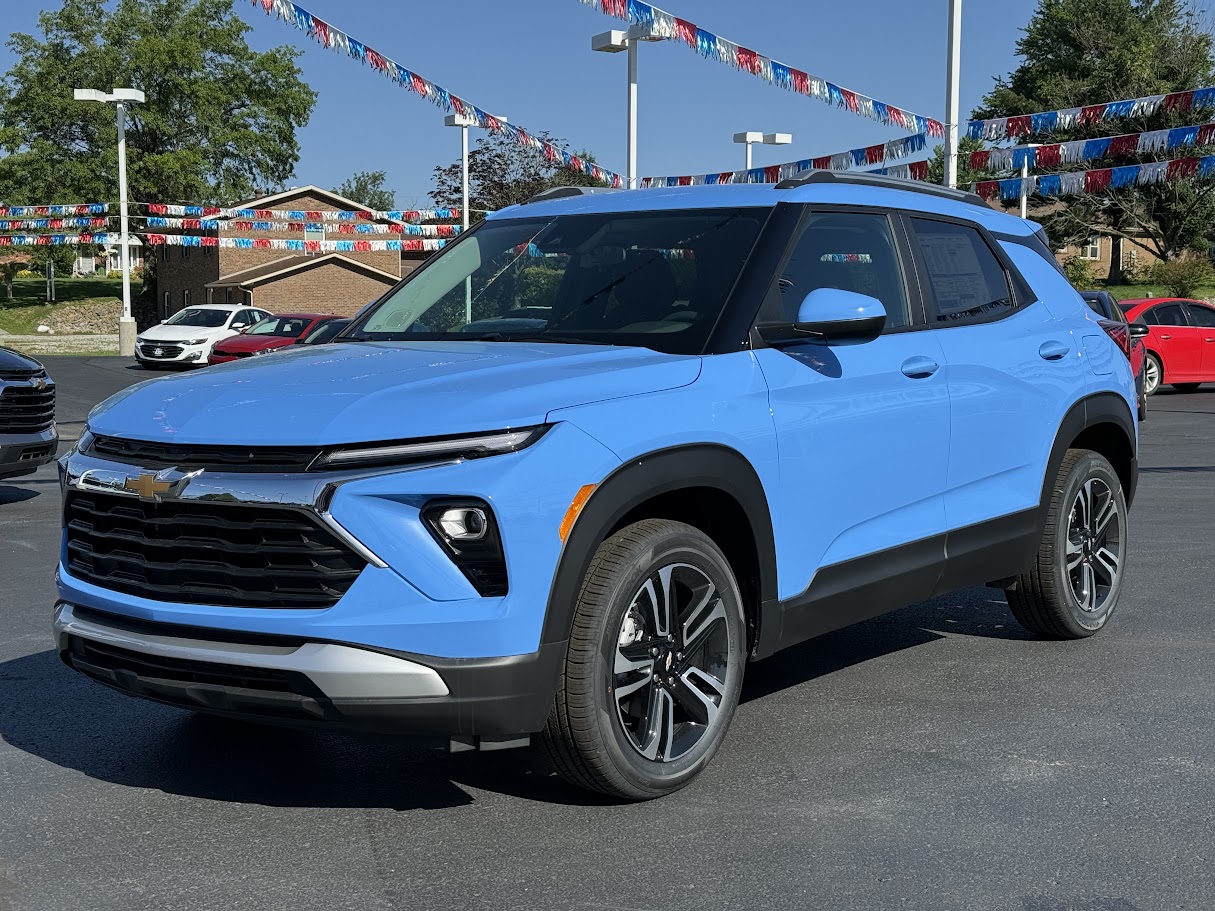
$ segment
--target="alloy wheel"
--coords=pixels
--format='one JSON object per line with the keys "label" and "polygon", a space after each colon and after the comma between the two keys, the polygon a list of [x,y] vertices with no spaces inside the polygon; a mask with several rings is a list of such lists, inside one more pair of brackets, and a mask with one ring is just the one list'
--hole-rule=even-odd
{"label": "alloy wheel", "polygon": [[632,748],[647,760],[671,763],[690,752],[715,725],[726,689],[730,658],[729,629],[725,607],[714,583],[701,569],[683,562],[659,567],[643,583],[623,615],[614,652],[612,697],[620,727]]}
{"label": "alloy wheel", "polygon": [[1147,356],[1144,366],[1144,389],[1145,395],[1150,395],[1154,393],[1160,385],[1161,379],[1161,373],[1160,368],[1154,357]]}
{"label": "alloy wheel", "polygon": [[1066,550],[1066,568],[1075,601],[1083,612],[1094,613],[1102,609],[1116,586],[1123,559],[1123,528],[1115,493],[1105,481],[1099,478],[1089,478],[1079,489],[1069,514]]}

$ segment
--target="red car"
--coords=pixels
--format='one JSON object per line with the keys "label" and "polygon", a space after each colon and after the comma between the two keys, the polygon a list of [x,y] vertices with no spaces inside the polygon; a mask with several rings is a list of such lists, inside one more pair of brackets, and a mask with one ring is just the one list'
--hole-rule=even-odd
{"label": "red car", "polygon": [[298,338],[324,322],[337,318],[330,315],[295,313],[269,316],[235,336],[222,340],[214,345],[208,362],[213,365],[251,356],[264,354],[293,345]]}
{"label": "red car", "polygon": [[1174,298],[1123,300],[1120,304],[1129,322],[1148,325],[1149,331],[1144,341],[1147,349],[1145,368],[1145,393],[1150,396],[1164,383],[1182,391],[1193,391],[1205,382],[1215,382],[1215,307],[1202,301]]}

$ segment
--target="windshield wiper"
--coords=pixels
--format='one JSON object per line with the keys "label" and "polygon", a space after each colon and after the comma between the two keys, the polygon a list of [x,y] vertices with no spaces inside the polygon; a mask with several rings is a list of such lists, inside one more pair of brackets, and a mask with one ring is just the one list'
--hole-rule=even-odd
{"label": "windshield wiper", "polygon": [[475,341],[506,342],[558,343],[571,344],[588,344],[582,340],[558,336],[538,335],[530,336],[508,333],[496,332],[479,335],[469,335],[467,339]]}

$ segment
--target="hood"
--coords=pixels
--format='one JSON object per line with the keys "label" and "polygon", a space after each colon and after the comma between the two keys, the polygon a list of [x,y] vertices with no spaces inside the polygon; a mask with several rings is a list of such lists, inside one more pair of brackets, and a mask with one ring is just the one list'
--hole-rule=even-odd
{"label": "hood", "polygon": [[362,343],[303,346],[265,358],[250,358],[191,373],[155,379],[120,392],[93,411],[88,422],[93,432],[142,440],[204,444],[267,445],[325,445],[434,436],[511,428],[543,423],[551,410],[674,388],[692,383],[700,373],[700,357],[662,354],[648,349],[564,344],[469,342]]}
{"label": "hood", "polygon": [[214,350],[229,352],[249,352],[293,345],[296,338],[259,335],[252,336],[239,334],[217,342]]}
{"label": "hood", "polygon": [[197,338],[211,337],[220,334],[226,334],[233,331],[225,327],[201,327],[195,326],[159,324],[137,334],[139,338],[148,340],[174,342]]}

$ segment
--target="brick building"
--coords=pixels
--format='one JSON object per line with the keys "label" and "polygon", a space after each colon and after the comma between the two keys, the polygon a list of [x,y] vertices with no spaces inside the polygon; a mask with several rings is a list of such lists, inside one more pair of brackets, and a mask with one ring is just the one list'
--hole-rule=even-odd
{"label": "brick building", "polygon": [[[351,315],[389,288],[425,258],[425,254],[378,251],[302,254],[264,248],[196,247],[164,245],[148,254],[155,258],[158,315],[162,319],[193,303],[243,303],[273,312],[304,311]],[[238,208],[317,211],[365,210],[364,205],[315,186],[306,186],[244,202]],[[323,231],[294,232],[235,230],[229,220],[221,219],[217,237],[323,240],[351,239],[338,233],[338,222],[325,222]],[[378,235],[380,240],[400,235]]]}

